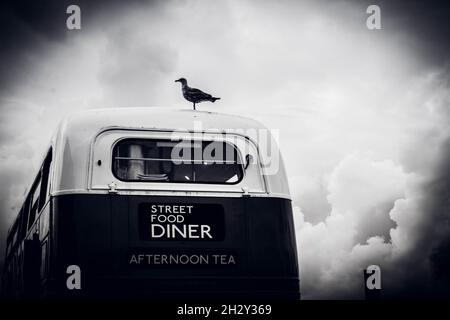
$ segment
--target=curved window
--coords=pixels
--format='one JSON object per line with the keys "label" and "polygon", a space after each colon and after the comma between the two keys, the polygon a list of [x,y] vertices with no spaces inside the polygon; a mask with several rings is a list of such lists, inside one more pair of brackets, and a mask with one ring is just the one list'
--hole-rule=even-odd
{"label": "curved window", "polygon": [[243,176],[243,166],[240,154],[236,147],[223,141],[181,141],[146,139],[124,139],[117,143],[113,149],[112,170],[115,177],[122,181],[137,182],[161,182],[194,183],[235,184],[241,181]]}

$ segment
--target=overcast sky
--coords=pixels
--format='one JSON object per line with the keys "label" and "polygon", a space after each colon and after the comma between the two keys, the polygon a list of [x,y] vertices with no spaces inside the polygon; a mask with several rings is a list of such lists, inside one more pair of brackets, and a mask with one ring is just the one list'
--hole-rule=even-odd
{"label": "overcast sky", "polygon": [[[200,104],[197,109],[244,115],[258,120],[280,132],[280,144],[286,164],[293,200],[299,252],[302,294],[306,298],[363,298],[362,269],[373,263],[381,266],[384,294],[390,297],[448,295],[449,277],[441,271],[450,266],[449,207],[450,102],[449,11],[443,1],[196,1],[112,1],[48,1],[7,1],[0,13],[0,181],[0,247],[3,259],[5,233],[16,213],[52,133],[63,116],[86,108],[129,106],[190,108],[174,80],[185,76],[191,85],[223,98],[214,104]],[[80,4],[82,30],[68,31],[65,26],[67,4]],[[366,26],[368,4],[378,4],[381,8],[382,30],[369,30]]]}

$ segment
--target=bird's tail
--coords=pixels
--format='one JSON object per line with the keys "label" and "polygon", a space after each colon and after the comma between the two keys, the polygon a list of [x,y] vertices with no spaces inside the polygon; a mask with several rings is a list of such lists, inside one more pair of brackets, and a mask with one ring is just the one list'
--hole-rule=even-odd
{"label": "bird's tail", "polygon": [[213,102],[213,103],[217,100],[218,100],[222,99],[218,97],[213,97],[211,98],[211,102]]}

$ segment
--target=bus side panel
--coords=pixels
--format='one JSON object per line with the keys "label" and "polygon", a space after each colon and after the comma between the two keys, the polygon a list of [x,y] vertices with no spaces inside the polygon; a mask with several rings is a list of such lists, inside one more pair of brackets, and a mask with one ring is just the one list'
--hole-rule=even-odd
{"label": "bus side panel", "polygon": [[[58,298],[77,296],[89,291],[90,279],[108,270],[110,265],[111,251],[111,216],[110,197],[103,195],[69,195],[65,196],[58,196],[53,198],[53,209],[52,252],[51,259],[52,293],[48,293]],[[81,284],[82,290],[68,290],[67,279],[74,273],[68,272],[68,268],[73,265],[79,267],[81,271]]]}
{"label": "bus side panel", "polygon": [[248,197],[246,203],[250,228],[249,245],[250,251],[249,260],[251,263],[252,276],[270,279],[272,277],[276,279],[272,285],[274,289],[287,293],[287,297],[299,298],[299,279],[296,242],[292,211],[291,201],[286,199],[272,198],[256,198]]}
{"label": "bus side panel", "polygon": [[[67,195],[54,197],[54,214],[52,272],[57,284],[57,297],[93,295],[103,297],[110,294],[128,297],[168,297],[254,297],[299,298],[299,288],[295,237],[293,225],[291,204],[289,200],[276,198],[184,197],[110,195],[93,195]],[[213,205],[223,207],[223,238],[210,240],[190,239],[144,239],[138,230],[142,224],[141,208],[150,204],[163,204],[172,208],[181,205],[204,206]],[[202,266],[195,263],[162,265],[153,261],[149,263],[130,262],[131,256],[190,254],[219,254],[225,256],[225,263]],[[81,290],[68,290],[66,284],[68,277],[67,268],[72,264],[81,268]],[[229,256],[234,256],[235,263],[228,263]],[[217,213],[208,209],[205,213],[213,215]],[[210,219],[208,215],[201,218]]]}
{"label": "bus side panel", "polygon": [[248,198],[247,203],[247,211],[249,216],[251,228],[249,228],[250,236],[250,248],[252,265],[254,274],[269,276],[284,274],[282,275],[289,275],[286,264],[283,262],[290,258],[286,256],[287,251],[293,249],[292,244],[288,242],[288,232],[287,219],[286,215],[280,215],[281,203],[272,199],[262,198],[263,199]]}

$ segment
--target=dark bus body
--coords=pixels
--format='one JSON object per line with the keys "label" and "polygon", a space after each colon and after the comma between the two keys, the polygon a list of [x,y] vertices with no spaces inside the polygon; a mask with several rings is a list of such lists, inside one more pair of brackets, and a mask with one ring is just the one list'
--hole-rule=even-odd
{"label": "dark bus body", "polygon": [[[49,298],[54,299],[79,298],[228,299],[300,299],[296,242],[291,203],[282,162],[275,173],[269,174],[264,167],[264,149],[243,133],[230,132],[234,139],[222,135],[229,128],[264,128],[258,123],[245,118],[192,111],[169,111],[149,108],[98,110],[87,112],[64,121],[53,138],[40,170],[8,235],[3,278],[3,293],[9,298]],[[221,150],[231,149],[231,160],[200,159],[186,153],[200,151],[204,154],[212,145]],[[181,139],[195,143],[182,144],[181,158],[185,163],[173,164],[174,149]],[[192,127],[194,121],[201,121],[202,129]]]}

